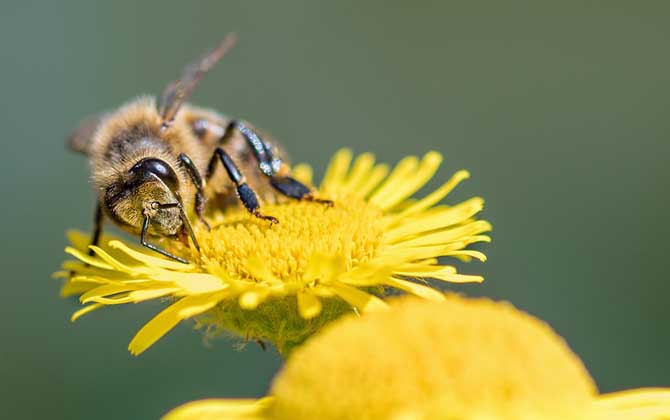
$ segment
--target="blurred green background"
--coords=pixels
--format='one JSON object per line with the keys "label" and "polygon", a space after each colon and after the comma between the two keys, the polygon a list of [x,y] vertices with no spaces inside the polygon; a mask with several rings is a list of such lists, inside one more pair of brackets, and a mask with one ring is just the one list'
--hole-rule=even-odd
{"label": "blurred green background", "polygon": [[484,216],[494,223],[494,243],[483,247],[491,260],[462,266],[464,272],[485,273],[487,283],[457,288],[465,293],[506,299],[550,322],[586,363],[603,392],[633,387],[670,385],[669,295],[670,125],[670,5],[667,1],[509,2],[387,1],[171,2],[9,1],[0,6],[0,41],[2,93],[2,212],[0,337],[0,405],[5,418],[155,418],[183,401],[212,396],[251,397],[262,395],[282,362],[273,351],[264,353],[254,344],[239,352],[225,339],[206,346],[188,324],[182,325],[137,359],[125,351],[131,336],[163,306],[157,303],[101,310],[72,325],[67,319],[79,304],[58,298],[59,281],[49,278],[63,260],[66,228],[90,229],[93,203],[85,160],[66,151],[62,141],[83,115],[118,105],[139,93],[157,93],[184,65],[231,30],[240,33],[238,48],[203,83],[193,100],[254,121],[284,141],[295,161],[310,161],[321,172],[333,152],[343,146],[376,153],[384,162],[436,148],[447,157],[434,185],[462,167],[471,170],[473,178],[458,189],[451,202],[479,194],[488,200]]}

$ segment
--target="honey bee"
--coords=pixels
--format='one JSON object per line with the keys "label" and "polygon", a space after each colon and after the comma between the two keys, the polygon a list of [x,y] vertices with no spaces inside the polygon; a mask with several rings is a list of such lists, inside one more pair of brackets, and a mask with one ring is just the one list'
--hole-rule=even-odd
{"label": "honey bee", "polygon": [[84,120],[68,140],[71,149],[88,155],[92,181],[97,194],[97,202],[91,244],[98,245],[104,219],[109,219],[126,231],[138,235],[141,245],[184,264],[189,262],[148,241],[148,236],[173,238],[200,250],[188,214],[194,214],[209,229],[204,217],[207,203],[215,203],[225,206],[239,200],[252,215],[273,224],[278,222],[276,218],[261,212],[260,199],[272,202],[283,196],[299,200],[310,200],[332,206],[332,201],[317,199],[310,188],[292,177],[290,169],[277,143],[261,133],[248,122],[227,118],[215,111],[191,105],[185,102],[203,77],[236,44],[236,35],[228,34],[219,45],[185,68],[180,78],[164,88],[158,107],[154,98],[146,96],[133,100],[112,112],[99,114]]}

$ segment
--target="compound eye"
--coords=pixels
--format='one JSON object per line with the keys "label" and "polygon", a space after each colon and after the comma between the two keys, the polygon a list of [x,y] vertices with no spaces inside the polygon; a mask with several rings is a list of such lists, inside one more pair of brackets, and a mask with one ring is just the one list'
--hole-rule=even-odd
{"label": "compound eye", "polygon": [[130,173],[140,177],[142,179],[144,179],[152,174],[159,178],[161,181],[173,191],[177,191],[178,185],[178,177],[171,167],[163,160],[156,158],[145,158],[136,163],[129,171]]}

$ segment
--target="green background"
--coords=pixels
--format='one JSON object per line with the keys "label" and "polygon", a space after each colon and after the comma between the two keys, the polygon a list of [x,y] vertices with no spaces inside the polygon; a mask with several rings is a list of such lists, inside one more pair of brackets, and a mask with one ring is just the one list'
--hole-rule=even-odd
{"label": "green background", "polygon": [[2,161],[1,165],[0,408],[5,418],[155,418],[182,402],[202,397],[253,397],[263,395],[281,362],[274,352],[263,353],[255,344],[237,352],[229,341],[219,340],[207,347],[188,324],[181,325],[139,358],[129,356],[125,347],[136,330],[163,306],[159,302],[101,310],[72,325],[67,319],[79,304],[58,298],[59,281],[49,278],[64,257],[65,229],[89,229],[93,206],[85,160],[64,150],[63,139],[84,115],[118,105],[139,93],[157,93],[183,66],[231,30],[240,33],[238,48],[201,84],[194,101],[254,121],[284,141],[295,161],[309,161],[321,172],[333,152],[343,146],[376,153],[381,160],[392,162],[436,148],[447,156],[433,187],[461,168],[469,169],[474,177],[458,189],[451,202],[479,194],[488,200],[484,216],[494,224],[494,243],[482,247],[490,262],[465,265],[462,271],[486,274],[487,283],[457,288],[465,293],[506,299],[550,322],[581,356],[603,391],[645,386],[670,386],[669,281],[668,243],[670,128],[670,4],[666,1],[500,2],[302,1],[95,2],[4,1],[0,9]]}

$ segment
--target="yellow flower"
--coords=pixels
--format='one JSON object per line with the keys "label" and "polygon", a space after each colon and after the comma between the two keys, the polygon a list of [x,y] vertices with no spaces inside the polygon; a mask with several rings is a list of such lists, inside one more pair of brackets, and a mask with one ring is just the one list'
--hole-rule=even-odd
{"label": "yellow flower", "polygon": [[260,400],[205,400],[188,403],[167,414],[164,420],[217,419],[359,419],[521,420],[634,420],[670,419],[670,389],[646,389],[599,395],[595,384],[580,360],[548,325],[506,303],[448,295],[443,302],[427,302],[412,298],[399,298],[388,312],[368,314],[359,318],[348,316],[331,324],[295,351],[274,381],[268,396]]}
{"label": "yellow flower", "polygon": [[[318,190],[318,195],[334,200],[333,208],[312,202],[292,202],[265,205],[262,211],[279,219],[280,223],[274,226],[252,217],[243,209],[233,206],[211,216],[212,231],[197,228],[196,233],[201,250],[198,254],[173,241],[162,241],[162,246],[192,262],[188,265],[160,258],[151,252],[110,237],[103,238],[101,247],[91,247],[96,257],[87,256],[88,237],[80,233],[69,234],[72,245],[65,250],[79,261],[66,261],[59,275],[68,278],[62,290],[63,296],[80,295],[81,302],[89,305],[73,314],[73,320],[100,307],[169,297],[177,300],[143,327],[129,344],[132,354],[140,354],[182,320],[197,316],[199,325],[211,332],[228,331],[243,337],[271,341],[283,354],[302,342],[327,322],[353,310],[362,313],[386,308],[386,303],[380,297],[386,288],[398,289],[427,299],[442,300],[443,295],[428,285],[425,278],[452,282],[481,282],[483,277],[458,274],[454,267],[438,263],[438,257],[449,256],[467,260],[473,257],[485,261],[482,252],[464,249],[471,243],[491,240],[482,233],[490,230],[489,222],[473,219],[483,206],[483,200],[476,197],[450,207],[438,204],[457,184],[470,175],[461,170],[435,191],[418,200],[410,198],[432,178],[442,160],[440,154],[431,151],[422,158],[406,157],[390,173],[387,165],[375,163],[372,154],[362,154],[351,165],[352,153],[344,149],[335,155]],[[295,170],[296,177],[311,185],[311,168],[300,164]]]}

